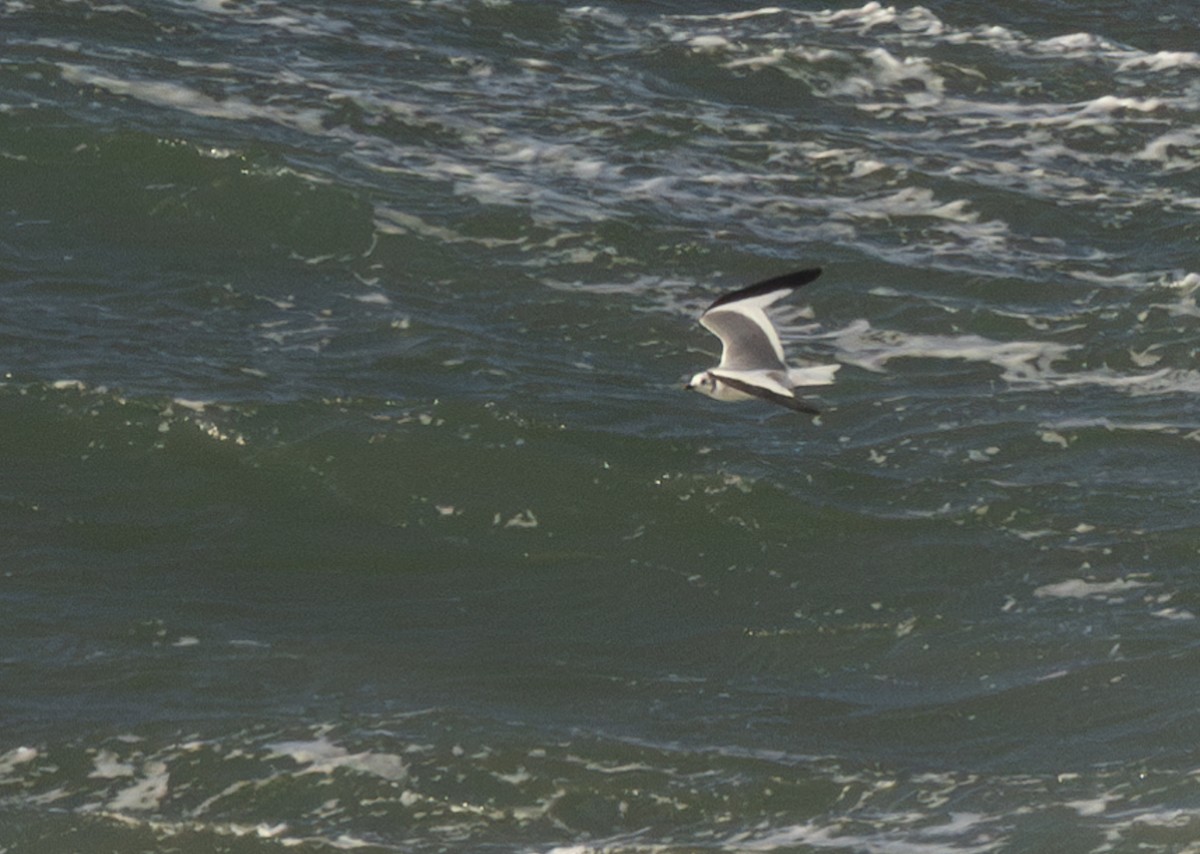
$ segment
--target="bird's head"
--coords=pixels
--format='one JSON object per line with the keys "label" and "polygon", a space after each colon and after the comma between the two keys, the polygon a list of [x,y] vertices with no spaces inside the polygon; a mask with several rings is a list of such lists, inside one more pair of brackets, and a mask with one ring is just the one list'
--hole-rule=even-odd
{"label": "bird's head", "polygon": [[694,375],[685,387],[685,389],[699,392],[708,395],[712,395],[716,388],[716,379],[708,370]]}

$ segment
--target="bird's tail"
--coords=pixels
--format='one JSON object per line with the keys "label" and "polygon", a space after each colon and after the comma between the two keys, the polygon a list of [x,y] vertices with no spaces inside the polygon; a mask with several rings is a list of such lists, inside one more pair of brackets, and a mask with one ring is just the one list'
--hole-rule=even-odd
{"label": "bird's tail", "polygon": [[832,365],[822,365],[788,369],[788,379],[792,387],[828,385],[834,383],[834,375],[842,366],[836,364]]}

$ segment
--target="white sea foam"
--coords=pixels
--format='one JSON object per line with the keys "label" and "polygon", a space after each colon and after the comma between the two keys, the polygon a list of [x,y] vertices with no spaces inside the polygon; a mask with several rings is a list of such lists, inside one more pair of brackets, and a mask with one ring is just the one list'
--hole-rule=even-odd
{"label": "white sea foam", "polygon": [[90,67],[60,62],[60,69],[63,79],[74,84],[99,88],[114,94],[137,99],[155,106],[170,108],[200,116],[240,121],[269,120],[315,134],[322,133],[321,112],[314,109],[288,109],[254,103],[244,98],[232,96],[218,100],[184,84],[167,80],[143,80],[119,78]]}
{"label": "white sea foam", "polygon": [[288,757],[305,768],[303,773],[329,774],[341,769],[367,774],[392,781],[402,781],[408,777],[408,768],[401,758],[395,754],[366,751],[353,753],[322,736],[311,740],[279,742],[267,745],[274,755]]}
{"label": "white sea foam", "polygon": [[676,16],[678,20],[699,21],[715,21],[735,22],[767,16],[776,16],[784,13],[784,9],[772,6],[758,9],[736,12],[700,14],[692,14]]}
{"label": "white sea foam", "polygon": [[975,813],[951,812],[943,824],[926,824],[930,816],[924,810],[908,813],[886,813],[874,817],[871,828],[860,821],[808,822],[765,832],[761,834],[739,834],[729,841],[739,850],[752,851],[789,850],[798,846],[816,849],[863,850],[888,854],[943,854],[948,851],[964,854],[981,854],[1005,848],[1004,836],[997,832],[995,817]]}
{"label": "white sea foam", "polygon": [[132,763],[121,759],[111,750],[103,749],[98,751],[93,760],[94,770],[87,775],[91,778],[113,779],[123,777],[133,777],[137,771]]}
{"label": "white sea foam", "polygon": [[[539,523],[537,518],[529,508],[517,514],[504,521],[503,528],[531,529],[538,527]],[[501,515],[497,513],[494,518],[494,524],[500,524]]]}
{"label": "white sea foam", "polygon": [[[728,217],[764,234],[777,228],[771,220],[741,214],[797,204],[813,221],[792,228],[797,239],[835,241],[905,263],[954,255],[976,258],[1002,257],[1030,264],[1051,263],[1071,247],[1017,239],[1010,223],[981,217],[971,201],[903,182],[914,168],[1021,190],[1053,201],[1109,199],[1137,207],[1157,201],[1187,206],[1189,199],[1180,189],[1130,187],[1070,164],[1092,164],[1108,154],[1073,148],[1061,139],[1060,130],[1107,129],[1144,123],[1159,129],[1149,138],[1135,136],[1137,157],[1185,170],[1192,161],[1189,132],[1165,127],[1187,100],[1175,94],[1137,95],[1113,92],[1075,103],[966,97],[947,80],[944,66],[927,56],[927,49],[946,43],[969,43],[1000,52],[1071,56],[1089,51],[1130,75],[1189,65],[1189,54],[1145,54],[1084,35],[1038,41],[999,26],[957,30],[920,6],[905,10],[870,2],[860,7],[826,12],[793,11],[772,7],[711,15],[664,16],[655,28],[621,36],[652,50],[660,39],[718,55],[716,61],[731,69],[773,66],[822,83],[813,90],[818,97],[841,99],[883,115],[895,110],[930,127],[929,137],[949,142],[957,136],[980,156],[954,157],[944,166],[927,163],[908,145],[903,149],[914,156],[901,173],[880,149],[864,148],[844,163],[848,180],[892,181],[886,194],[829,193],[807,197],[786,185],[806,182],[804,174],[704,168],[683,161],[669,172],[628,178],[625,165],[609,161],[603,140],[576,136],[570,140],[493,121],[486,112],[428,108],[419,87],[395,104],[375,93],[331,77],[301,81],[328,102],[350,101],[374,115],[402,116],[406,122],[455,135],[462,143],[432,151],[337,127],[323,131],[345,137],[368,167],[448,180],[457,194],[483,204],[521,208],[539,222],[557,227],[606,221],[633,204],[660,204],[695,213],[697,220]],[[260,118],[312,130],[321,117],[308,110],[167,90],[92,72],[76,76],[112,91],[205,114]],[[919,244],[881,249],[848,223],[899,216],[931,216],[947,223],[941,234]],[[834,41],[836,47],[780,37],[782,19],[796,26],[872,34],[874,45]],[[562,68],[549,68],[541,93],[595,85]],[[626,19],[597,7],[578,7],[564,14],[608,25],[615,40]],[[524,84],[493,67],[486,85],[509,98]],[[724,113],[703,120],[713,134],[728,134],[735,125]],[[382,231],[393,228],[396,212],[381,203],[377,222]],[[752,134],[776,147],[781,129],[769,124]],[[618,130],[629,121],[612,111],[593,117]],[[696,183],[728,187],[728,194],[696,191]],[[572,250],[580,262],[597,254],[592,247]],[[1010,156],[988,157],[998,146]],[[887,133],[901,144],[906,134]]]}
{"label": "white sea foam", "polygon": [[1166,394],[1200,394],[1200,371],[1189,369],[1174,369],[1166,368],[1144,373],[1126,373],[1107,368],[1103,368],[1063,374],[1048,374],[1040,378],[1045,385],[1058,388],[1084,387],[1089,386],[1106,388],[1124,392],[1132,396],[1158,396]]}
{"label": "white sea foam", "polygon": [[[232,15],[237,14],[240,10],[233,4],[228,3],[227,0],[183,0],[183,3],[189,8],[204,12],[211,15]],[[180,0],[175,0],[175,2],[180,2]]]}
{"label": "white sea foam", "polygon": [[861,33],[865,33],[876,27],[884,26],[894,23],[898,20],[899,14],[894,6],[885,6],[877,2],[870,2],[859,8],[849,8],[836,11],[825,11],[805,14],[809,21],[818,26],[831,27],[847,27],[855,29]]}
{"label": "white sea foam", "polygon": [[173,404],[196,413],[202,412],[208,407],[212,405],[212,401],[195,400],[178,397],[173,399]]}
{"label": "white sea foam", "polygon": [[[1001,379],[1025,389],[1057,389],[1087,387],[1105,388],[1134,396],[1160,396],[1166,394],[1200,394],[1200,370],[1162,367],[1154,370],[1128,372],[1105,367],[1068,371],[1060,367],[1079,346],[1034,340],[999,341],[976,335],[931,335],[876,328],[868,320],[860,319],[843,328],[818,336],[834,341],[839,361],[875,372],[888,371],[891,362],[901,359],[940,359],[993,364],[1000,369]],[[1109,422],[1109,429],[1169,430],[1173,426],[1164,422]],[[1042,424],[1052,441],[1066,442],[1060,435],[1069,423]]]}
{"label": "white sea foam", "polygon": [[[998,184],[1021,180],[1025,190],[1056,199],[1110,199],[1134,206],[1156,203],[1188,204],[1189,197],[1177,187],[1128,186],[1108,174],[1064,168],[1064,163],[1093,164],[1116,158],[1160,161],[1174,171],[1197,168],[1196,137],[1190,126],[1166,129],[1180,115],[1190,114],[1195,98],[1190,90],[1164,94],[1160,86],[1153,96],[1112,91],[1081,102],[1033,101],[1024,98],[981,99],[952,92],[941,67],[927,59],[924,52],[940,43],[971,44],[1003,54],[1062,57],[1065,62],[1084,56],[1102,62],[1111,74],[1145,74],[1190,68],[1200,62],[1194,52],[1145,53],[1084,32],[1039,40],[996,25],[957,31],[921,7],[902,12],[873,2],[861,7],[823,13],[794,12],[791,17],[798,23],[831,28],[852,27],[871,32],[878,42],[870,47],[787,46],[752,38],[732,39],[734,56],[727,61],[728,67],[754,70],[771,66],[807,80],[814,78],[823,81],[814,91],[821,97],[854,100],[854,106],[884,115],[898,113],[917,122],[931,124],[942,141],[960,134],[966,145],[1009,149],[1014,155],[1007,161],[956,159],[950,170],[959,175],[991,174]],[[1116,129],[1140,126],[1164,129],[1148,141],[1142,134],[1129,134],[1130,144],[1118,153],[1075,147],[1050,130],[1092,130],[1115,139]],[[901,141],[907,133],[888,134]]]}
{"label": "white sea foam", "polygon": [[106,810],[119,813],[128,811],[143,812],[157,809],[168,795],[170,773],[166,762],[156,759],[145,762],[140,769],[141,779],[129,786],[120,790],[102,806]]}
{"label": "white sea foam", "polygon": [[[1200,132],[1193,128],[1177,128],[1166,132],[1145,143],[1141,150],[1133,155],[1134,159],[1140,161],[1151,161],[1161,163],[1165,168],[1175,171],[1184,171],[1193,169],[1196,165],[1194,151],[1200,143]],[[1196,206],[1189,198],[1188,206]]]}
{"label": "white sea foam", "polygon": [[1069,442],[1062,434],[1097,428],[1111,432],[1158,433],[1169,435],[1179,435],[1194,441],[1199,438],[1194,423],[1173,423],[1161,421],[1118,420],[1106,417],[1100,418],[1066,419],[1050,424],[1042,424],[1044,441],[1057,443],[1065,447],[1069,447]]}
{"label": "white sea foam", "polygon": [[1167,607],[1152,612],[1152,616],[1161,619],[1173,621],[1188,621],[1196,619],[1196,615],[1191,611],[1185,608]]}
{"label": "white sea foam", "polygon": [[1076,578],[1040,586],[1033,591],[1033,595],[1038,598],[1089,599],[1090,598],[1116,599],[1123,601],[1124,595],[1149,586],[1146,582],[1128,579],[1116,579],[1106,582],[1090,581],[1080,578]]}
{"label": "white sea foam", "polygon": [[[77,811],[93,826],[106,822],[111,833],[132,832],[172,840],[265,840],[276,846],[352,850],[451,838],[473,848],[498,834],[511,834],[515,823],[546,850],[596,852],[616,849],[649,852],[692,843],[741,851],[857,849],[914,854],[990,852],[1010,848],[1013,823],[1064,814],[1102,823],[1114,840],[1128,840],[1139,826],[1172,826],[1196,820],[1196,811],[1164,810],[1131,801],[1125,770],[1078,773],[986,775],[929,770],[916,773],[875,761],[863,765],[834,757],[719,743],[699,750],[686,744],[664,744],[625,736],[612,740],[593,732],[568,744],[503,746],[472,740],[445,750],[419,741],[378,753],[346,751],[330,734],[335,725],[314,726],[311,737],[255,745],[250,732],[230,733],[225,740],[187,740],[155,747],[136,737],[138,751],[123,757],[119,748],[100,748],[94,767],[117,770],[72,781],[68,786],[13,795],[23,807],[52,803],[61,812]],[[605,797],[618,791],[631,816],[639,803],[693,818],[663,832],[639,829],[554,848],[566,828],[574,831],[567,795]],[[792,780],[808,780],[853,793],[822,814],[790,823],[781,812],[766,809],[729,821],[726,786],[750,796],[758,786],[765,800]],[[405,822],[404,837],[377,832],[369,840],[362,831],[381,815],[395,815]],[[433,712],[429,735],[477,735],[477,728],[444,729],[462,721]],[[284,794],[309,807],[286,818],[272,814]],[[76,764],[75,748],[60,747],[48,768]],[[395,772],[399,752],[422,767],[417,773]],[[1064,667],[1031,678],[1038,685],[1070,674]],[[20,780],[35,791],[45,766]],[[328,775],[343,769],[365,776],[332,781]],[[405,718],[404,728],[417,728],[426,711]],[[388,756],[383,772],[363,756]],[[635,792],[620,782],[630,774],[641,780]],[[1153,616],[1165,620],[1182,619],[1161,608]],[[1186,771],[1159,782],[1189,782]],[[220,818],[233,814],[258,816],[239,821]],[[376,738],[393,738],[384,726],[375,731]],[[496,803],[496,786],[504,787],[503,805]],[[17,773],[32,761],[18,756]],[[708,684],[684,679],[672,685]]]}
{"label": "white sea foam", "polygon": [[39,751],[34,748],[20,746],[12,749],[0,755],[0,774],[9,774],[20,766],[35,761],[39,756]]}
{"label": "white sea foam", "polygon": [[864,318],[830,335],[838,349],[838,361],[882,373],[891,361],[903,358],[927,358],[989,363],[1001,368],[1001,378],[1014,383],[1045,381],[1053,375],[1053,365],[1067,356],[1075,347],[1050,342],[1036,341],[999,342],[976,335],[947,336],[914,334],[875,328]]}
{"label": "white sea foam", "polygon": [[1146,54],[1131,50],[1131,56],[1119,62],[1118,67],[1119,71],[1140,70],[1158,72],[1195,69],[1200,68],[1200,53],[1189,51],[1161,51],[1150,54]]}
{"label": "white sea foam", "polygon": [[696,50],[703,51],[716,51],[732,47],[731,41],[719,35],[699,35],[694,37],[688,42],[689,46]]}
{"label": "white sea foam", "polygon": [[1112,45],[1104,39],[1090,33],[1078,32],[1036,41],[1032,43],[1033,49],[1043,52],[1060,53],[1095,53],[1111,49]]}

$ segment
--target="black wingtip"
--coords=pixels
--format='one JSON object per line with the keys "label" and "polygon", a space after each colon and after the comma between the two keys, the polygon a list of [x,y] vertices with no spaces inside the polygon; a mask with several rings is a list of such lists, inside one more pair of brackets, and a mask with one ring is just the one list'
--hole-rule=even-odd
{"label": "black wingtip", "polygon": [[736,301],[786,289],[796,289],[810,283],[819,277],[823,269],[819,267],[813,267],[785,274],[755,283],[736,291],[723,295],[711,304],[707,310]]}
{"label": "black wingtip", "polygon": [[806,404],[796,399],[778,395],[769,399],[773,402],[799,413],[815,416],[821,415],[821,410]]}

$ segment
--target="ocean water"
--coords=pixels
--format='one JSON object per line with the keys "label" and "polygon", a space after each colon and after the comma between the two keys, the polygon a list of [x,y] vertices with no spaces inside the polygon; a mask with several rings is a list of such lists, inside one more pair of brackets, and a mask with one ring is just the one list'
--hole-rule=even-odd
{"label": "ocean water", "polygon": [[[1200,39],[1191,2],[797,3],[214,0],[0,0],[0,852],[555,852],[1176,852],[1200,850],[1200,308]],[[763,404],[726,405],[681,390],[686,377],[713,364],[720,346],[694,319],[722,291],[815,263],[825,274],[776,312],[791,358],[841,363],[836,385],[812,391],[817,420]]]}

